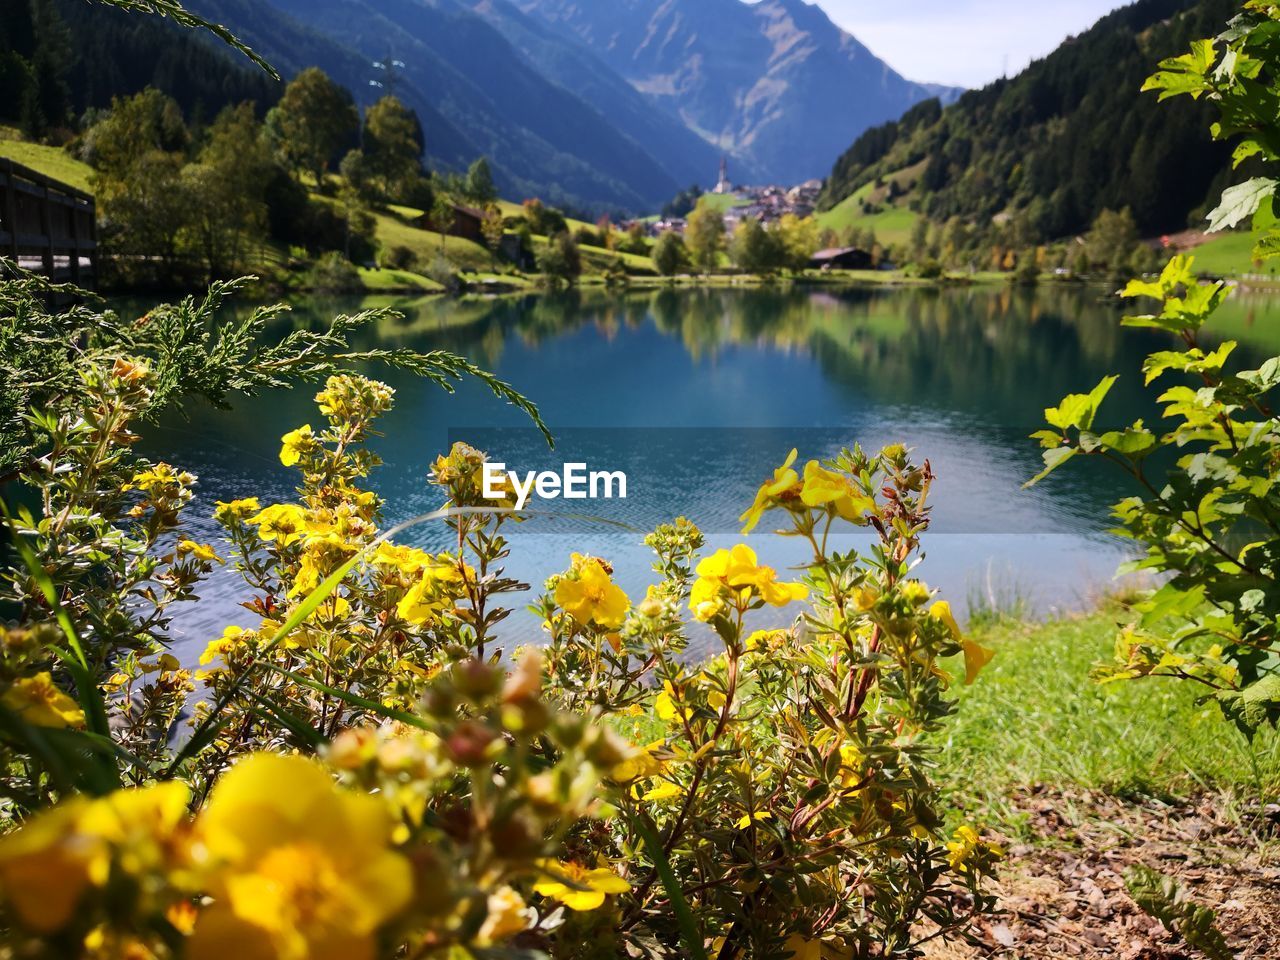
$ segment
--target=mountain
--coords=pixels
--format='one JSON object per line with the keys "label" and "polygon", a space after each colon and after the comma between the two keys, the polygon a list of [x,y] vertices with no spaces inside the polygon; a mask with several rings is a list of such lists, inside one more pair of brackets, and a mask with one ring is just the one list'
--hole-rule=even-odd
{"label": "mountain", "polygon": [[[598,84],[589,96],[549,78],[489,20],[459,0],[197,0],[191,9],[230,27],[287,77],[310,65],[320,66],[366,105],[382,93],[369,83],[388,80],[371,62],[395,60],[405,63],[391,79],[394,93],[417,111],[426,133],[428,160],[445,169],[462,169],[481,154],[490,157],[499,187],[510,196],[534,196],[583,210],[650,209],[673,194],[705,157],[685,138],[690,154],[681,156],[678,135],[655,110],[635,98],[611,100]],[[566,57],[563,42],[547,36],[542,49],[546,59]],[[672,133],[672,147],[663,153],[670,168],[649,149],[655,138]],[[592,96],[604,107],[616,101],[619,113],[607,115],[590,100]]]}
{"label": "mountain", "polygon": [[206,44],[201,36],[157,17],[129,16],[105,6],[73,0],[0,0],[0,91],[0,121],[19,123],[32,136],[67,127],[87,110],[109,108],[113,97],[130,95],[152,86],[174,98],[190,121],[207,121],[228,105],[253,100],[262,112],[278,98],[280,88],[263,72],[224,45]]}
{"label": "mountain", "polygon": [[859,202],[876,185],[889,184],[909,192],[895,201],[940,222],[955,217],[974,224],[989,224],[993,218],[1019,217],[1036,240],[1053,239],[1083,233],[1102,210],[1128,208],[1146,236],[1178,231],[1199,219],[1231,178],[1229,146],[1211,141],[1208,130],[1216,115],[1211,105],[1183,99],[1162,105],[1139,89],[1161,58],[1186,52],[1192,40],[1216,35],[1240,7],[1235,0],[1141,0],[1110,14],[1016,76],[967,93],[946,109],[921,110],[863,134],[837,161],[827,181],[822,204],[825,208]]}
{"label": "mountain", "polygon": [[508,0],[462,0],[491,24],[532,64],[546,77],[566,90],[572,91],[648,151],[659,163],[683,185],[711,181],[715,176],[721,155],[718,150],[639,92],[593,53],[571,38],[566,38],[539,19],[526,15]]}
{"label": "mountain", "polygon": [[516,6],[582,44],[653,101],[735,161],[734,178],[793,183],[825,175],[832,160],[863,130],[899,116],[914,104],[938,92],[903,78],[830,20],[819,6],[798,0],[763,0],[751,4],[736,0],[513,0]]}

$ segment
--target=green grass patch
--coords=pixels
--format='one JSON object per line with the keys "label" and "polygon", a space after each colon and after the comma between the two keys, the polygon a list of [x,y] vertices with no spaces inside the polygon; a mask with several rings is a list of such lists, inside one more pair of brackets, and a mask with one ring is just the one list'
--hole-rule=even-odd
{"label": "green grass patch", "polygon": [[897,206],[887,206],[875,213],[867,214],[862,211],[862,202],[873,188],[870,183],[831,209],[817,215],[818,222],[824,228],[829,228],[841,233],[852,227],[874,230],[878,241],[883,244],[900,246],[909,243],[919,214],[905,207]]}
{"label": "green grass patch", "polygon": [[723,214],[732,209],[750,205],[749,200],[736,194],[704,194],[699,202]]}
{"label": "green grass patch", "polygon": [[91,193],[90,178],[93,171],[91,167],[72,156],[61,148],[26,142],[21,140],[0,138],[0,157],[11,159],[54,179],[87,193]]}
{"label": "green grass patch", "polygon": [[1196,705],[1206,689],[1188,682],[1157,680],[1098,685],[1088,677],[1092,664],[1112,657],[1117,617],[1103,614],[1039,625],[1013,624],[976,632],[977,639],[997,650],[996,658],[974,685],[960,691],[959,711],[943,735],[940,778],[961,802],[996,820],[1011,813],[1006,799],[1014,789],[1039,784],[1099,789],[1119,795],[1178,796],[1206,789],[1232,789],[1248,795],[1274,794],[1280,783],[1280,738],[1273,733],[1259,734],[1252,747],[1213,705]]}
{"label": "green grass patch", "polygon": [[406,291],[438,292],[444,289],[442,285],[424,276],[408,271],[387,268],[377,269],[359,267],[358,271],[364,288],[369,292]]}
{"label": "green grass patch", "polygon": [[1254,238],[1250,230],[1242,230],[1221,233],[1212,237],[1189,252],[1195,259],[1194,269],[1199,273],[1226,277],[1257,273],[1274,273],[1275,263],[1262,268],[1255,267],[1252,257]]}
{"label": "green grass patch", "polygon": [[[406,247],[414,253],[424,268],[435,260],[442,250],[441,235],[412,225],[410,216],[393,211],[375,211],[376,235],[384,254],[396,247]],[[443,249],[444,255],[455,267],[468,270],[483,271],[491,268],[493,259],[483,246],[463,238],[449,236],[444,238]],[[417,213],[409,208],[398,208],[406,212]]]}

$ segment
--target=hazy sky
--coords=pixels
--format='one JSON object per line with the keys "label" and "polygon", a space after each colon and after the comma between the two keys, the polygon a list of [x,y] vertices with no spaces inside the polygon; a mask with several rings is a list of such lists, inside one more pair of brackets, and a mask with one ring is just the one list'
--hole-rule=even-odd
{"label": "hazy sky", "polygon": [[1009,74],[1015,73],[1033,59],[1050,52],[1067,36],[1081,32],[1104,14],[1124,4],[1121,0],[913,0],[816,0],[834,20],[909,79],[978,87],[1000,76],[1007,58]]}

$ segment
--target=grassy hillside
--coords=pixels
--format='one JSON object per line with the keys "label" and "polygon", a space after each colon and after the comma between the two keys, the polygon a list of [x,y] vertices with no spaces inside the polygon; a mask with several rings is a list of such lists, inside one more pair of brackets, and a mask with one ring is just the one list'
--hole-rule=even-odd
{"label": "grassy hillside", "polygon": [[12,131],[0,130],[0,157],[8,158],[82,191],[91,192],[89,179],[93,168],[73,157],[63,149],[39,144],[29,143],[13,137]]}
{"label": "grassy hillside", "polygon": [[[822,227],[832,229],[842,234],[852,228],[874,230],[878,241],[887,245],[902,245],[908,243],[920,215],[908,208],[906,196],[891,200],[887,186],[868,183],[831,209],[818,214],[817,219]],[[885,179],[885,183],[904,181],[908,193],[914,184],[907,171],[899,171]]]}

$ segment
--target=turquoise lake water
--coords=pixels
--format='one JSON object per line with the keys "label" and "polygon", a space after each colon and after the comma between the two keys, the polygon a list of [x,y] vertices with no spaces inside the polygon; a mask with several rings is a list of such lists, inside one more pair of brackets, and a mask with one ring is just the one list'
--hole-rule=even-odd
{"label": "turquoise lake water", "polygon": [[[963,609],[972,598],[1023,598],[1038,614],[1080,608],[1108,586],[1125,547],[1106,533],[1109,505],[1129,492],[1122,477],[1092,463],[1068,468],[1030,492],[1020,486],[1039,469],[1039,448],[1027,435],[1042,425],[1042,410],[1069,393],[1090,389],[1107,373],[1121,373],[1101,423],[1159,419],[1141,384],[1140,362],[1161,338],[1118,326],[1122,308],[1098,290],[1053,287],[1030,291],[983,287],[937,291],[742,290],[672,291],[405,303],[362,333],[360,345],[455,350],[502,376],[536,402],[559,441],[551,452],[524,417],[472,383],[452,394],[385,368],[364,371],[396,387],[396,403],[375,446],[385,462],[371,484],[385,499],[388,524],[439,508],[440,494],[423,480],[432,460],[455,439],[466,439],[518,470],[557,468],[566,461],[628,473],[626,501],[550,501],[514,534],[509,573],[535,585],[567,564],[572,550],[610,557],[625,588],[636,597],[651,579],[642,534],[664,520],[686,515],[706,529],[710,547],[739,542],[737,518],[761,481],[795,446],[803,459],[827,457],[846,445],[904,442],[934,466],[933,518],[920,575]],[[257,494],[266,502],[291,498],[297,477],[278,463],[279,437],[302,423],[321,424],[308,387],[238,403],[231,412],[196,408],[188,420],[171,419],[148,431],[144,452],[190,469],[201,478],[191,516],[203,536],[217,536],[209,515],[214,500]],[[236,604],[247,596],[234,576],[224,572],[205,588],[206,602],[177,621],[186,648],[195,650],[227,623],[251,621]],[[1242,340],[1241,359],[1257,361],[1274,351],[1277,318],[1273,301],[1240,299],[1222,317],[1222,333]],[[767,523],[746,541],[781,569],[804,558],[797,542],[766,534]],[[298,302],[287,323],[314,324],[367,302]],[[403,539],[426,546],[448,545],[439,525],[413,531]],[[537,635],[531,617],[511,620],[512,643]]]}

